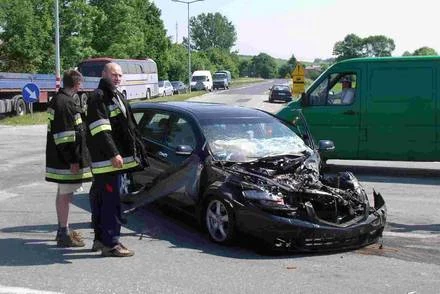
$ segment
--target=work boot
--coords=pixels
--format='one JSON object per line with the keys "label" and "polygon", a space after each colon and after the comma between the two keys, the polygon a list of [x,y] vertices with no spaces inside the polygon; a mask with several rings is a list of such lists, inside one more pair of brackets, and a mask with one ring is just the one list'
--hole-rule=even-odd
{"label": "work boot", "polygon": [[120,243],[115,246],[111,248],[109,247],[104,247],[102,250],[102,256],[107,257],[129,257],[134,255],[134,251],[130,250]]}
{"label": "work boot", "polygon": [[96,239],[93,242],[92,248],[91,250],[92,252],[96,252],[101,250],[105,247],[101,241]]}
{"label": "work boot", "polygon": [[73,231],[66,235],[61,235],[58,237],[57,244],[58,247],[66,248],[67,247],[83,247],[86,245],[85,244],[82,239],[78,233],[75,234],[75,231]]}

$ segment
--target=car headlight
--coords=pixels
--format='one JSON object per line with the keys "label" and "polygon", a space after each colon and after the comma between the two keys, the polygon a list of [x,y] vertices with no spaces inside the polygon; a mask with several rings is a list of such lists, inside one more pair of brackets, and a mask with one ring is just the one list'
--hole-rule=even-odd
{"label": "car headlight", "polygon": [[270,205],[277,204],[284,205],[284,198],[280,195],[275,195],[266,191],[262,190],[243,190],[242,193],[245,198],[252,200],[256,200],[265,205]]}

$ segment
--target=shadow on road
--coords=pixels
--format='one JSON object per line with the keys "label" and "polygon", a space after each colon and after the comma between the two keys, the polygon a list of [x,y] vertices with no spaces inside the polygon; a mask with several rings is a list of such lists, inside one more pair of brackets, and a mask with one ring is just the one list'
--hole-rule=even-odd
{"label": "shadow on road", "polygon": [[73,249],[67,248],[58,248],[54,240],[38,239],[5,238],[0,240],[0,250],[8,253],[0,255],[0,266],[26,266],[39,265],[62,264],[69,264],[75,259],[92,258],[101,257],[98,255],[90,251],[90,248],[77,248]]}

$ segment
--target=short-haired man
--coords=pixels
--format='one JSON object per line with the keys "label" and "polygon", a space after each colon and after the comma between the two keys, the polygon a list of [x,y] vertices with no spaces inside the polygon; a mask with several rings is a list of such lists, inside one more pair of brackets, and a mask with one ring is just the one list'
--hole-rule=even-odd
{"label": "short-haired man", "polygon": [[92,251],[102,250],[102,256],[126,257],[131,256],[135,253],[126,248],[119,240],[121,225],[121,206],[120,202],[121,174],[135,170],[139,168],[139,164],[136,160],[138,149],[135,142],[136,124],[130,106],[118,90],[123,74],[120,66],[115,63],[107,63],[104,68],[98,88],[88,100],[87,119],[89,130],[87,137],[87,142],[90,152],[92,161],[91,165],[94,179],[90,192],[90,201],[92,213],[92,222],[95,232],[95,236]]}
{"label": "short-haired man", "polygon": [[75,231],[69,231],[68,218],[70,202],[74,192],[81,188],[83,182],[90,181],[92,177],[89,155],[86,145],[86,129],[82,119],[81,108],[75,102],[73,97],[80,89],[83,78],[81,74],[75,70],[69,70],[64,73],[63,80],[63,86],[48,104],[48,123],[46,153],[46,170],[45,179],[48,181],[58,183],[56,202],[56,209],[58,221],[58,227],[56,239],[58,247],[82,247],[85,245],[79,233]]}

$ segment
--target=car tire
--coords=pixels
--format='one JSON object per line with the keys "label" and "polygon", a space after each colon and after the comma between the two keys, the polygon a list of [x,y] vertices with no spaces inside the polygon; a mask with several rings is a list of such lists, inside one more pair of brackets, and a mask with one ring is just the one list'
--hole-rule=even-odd
{"label": "car tire", "polygon": [[210,240],[216,243],[223,244],[228,244],[232,243],[235,238],[236,233],[235,230],[235,219],[232,207],[226,200],[220,197],[216,196],[210,196],[207,201],[204,207],[204,216],[203,220],[205,229],[208,234]]}

